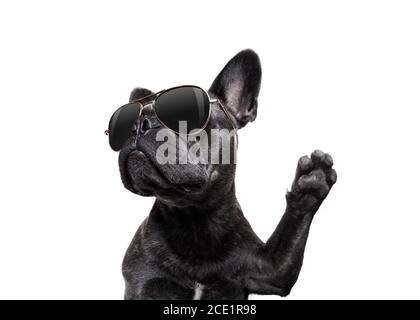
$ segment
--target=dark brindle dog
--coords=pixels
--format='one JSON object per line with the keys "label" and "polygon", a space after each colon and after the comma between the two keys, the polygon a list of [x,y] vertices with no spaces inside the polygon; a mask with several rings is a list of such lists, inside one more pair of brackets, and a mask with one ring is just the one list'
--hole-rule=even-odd
{"label": "dark brindle dog", "polygon": [[[123,263],[123,273],[126,284],[125,299],[246,299],[250,293],[288,295],[298,276],[302,265],[305,246],[312,219],[336,180],[332,157],[320,151],[313,152],[310,157],[305,156],[300,158],[291,191],[286,194],[287,206],[285,213],[271,237],[264,244],[255,234],[242,212],[235,195],[235,164],[160,164],[156,159],[157,149],[162,142],[157,142],[156,135],[162,126],[152,109],[145,108],[135,124],[131,136],[122,147],[119,157],[119,162],[122,180],[126,188],[142,196],[155,196],[156,200],[148,218],[142,223],[126,253]],[[245,50],[236,55],[223,69],[208,91],[210,98],[219,100],[225,107],[230,115],[230,120],[221,108],[215,107],[205,129],[220,128],[232,129],[232,121],[238,129],[255,120],[257,113],[257,98],[259,93],[261,77],[261,68],[258,56],[252,50]],[[148,90],[139,88],[133,91],[130,98],[131,102],[152,93]]]}

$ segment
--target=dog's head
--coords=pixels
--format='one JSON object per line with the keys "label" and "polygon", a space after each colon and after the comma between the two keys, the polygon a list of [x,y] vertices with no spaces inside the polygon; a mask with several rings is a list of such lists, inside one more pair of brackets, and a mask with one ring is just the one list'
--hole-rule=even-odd
{"label": "dog's head", "polygon": [[[124,145],[120,152],[119,163],[122,180],[125,187],[134,193],[144,196],[154,196],[167,203],[180,206],[187,206],[211,201],[217,202],[219,198],[233,191],[234,183],[237,137],[233,126],[239,129],[255,119],[257,114],[257,99],[260,87],[261,77],[261,68],[259,59],[256,53],[251,50],[244,50],[231,59],[216,78],[208,91],[210,98],[219,100],[227,112],[227,116],[220,105],[215,104],[211,106],[211,116],[203,132],[208,138],[207,142],[202,136],[194,141],[172,133],[174,140],[170,137],[163,142],[158,138],[159,132],[163,127],[157,118],[153,109],[145,108],[140,117],[134,125],[131,136]],[[157,156],[163,143],[173,144],[178,158],[181,154],[189,154],[194,145],[205,143],[209,146],[207,154],[196,148],[198,157],[205,157],[207,161],[177,161],[177,163],[161,163]],[[142,88],[137,88],[131,93],[130,102],[152,94],[150,90]],[[221,140],[221,132],[226,136],[226,132],[230,132],[228,144]],[[227,146],[229,162],[225,163],[222,158]]]}

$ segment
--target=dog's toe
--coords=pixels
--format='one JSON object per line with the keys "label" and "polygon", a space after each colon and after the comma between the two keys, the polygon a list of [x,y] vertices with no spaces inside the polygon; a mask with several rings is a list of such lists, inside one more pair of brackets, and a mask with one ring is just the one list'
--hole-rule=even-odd
{"label": "dog's toe", "polygon": [[337,174],[335,170],[334,169],[330,169],[330,171],[329,171],[327,176],[327,180],[330,185],[331,186],[335,184],[337,180]]}
{"label": "dog's toe", "polygon": [[311,157],[312,160],[316,166],[320,164],[324,159],[325,157],[325,153],[323,151],[319,150],[316,150],[312,152]]}
{"label": "dog's toe", "polygon": [[300,173],[300,175],[307,173],[308,173],[313,169],[314,165],[312,159],[307,156],[303,156],[299,159],[298,164],[298,173]]}
{"label": "dog's toe", "polygon": [[334,162],[333,163],[333,159],[327,152],[324,157],[322,162],[325,167],[330,168],[333,166]]}

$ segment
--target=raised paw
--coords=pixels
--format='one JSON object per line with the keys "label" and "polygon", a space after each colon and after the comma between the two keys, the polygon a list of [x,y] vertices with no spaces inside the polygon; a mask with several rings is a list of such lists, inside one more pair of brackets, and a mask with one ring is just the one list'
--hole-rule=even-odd
{"label": "raised paw", "polygon": [[333,160],[330,155],[319,150],[317,150],[312,153],[310,157],[304,156],[299,159],[295,177],[291,191],[287,193],[288,204],[296,208],[301,207],[302,210],[316,210],[328,194],[337,179],[336,171],[332,168],[333,164]]}

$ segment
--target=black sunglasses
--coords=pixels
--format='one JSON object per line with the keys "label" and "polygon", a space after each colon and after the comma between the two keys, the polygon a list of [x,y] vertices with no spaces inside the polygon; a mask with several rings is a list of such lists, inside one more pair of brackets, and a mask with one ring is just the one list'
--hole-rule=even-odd
{"label": "black sunglasses", "polygon": [[[207,127],[211,114],[211,105],[217,103],[230,121],[234,130],[236,128],[235,123],[221,102],[217,99],[211,99],[206,91],[197,86],[188,85],[184,85],[160,91],[129,103],[116,110],[110,119],[108,128],[105,132],[109,137],[109,144],[114,151],[119,151],[132,133],[132,127],[136,120],[140,118],[144,108],[150,106],[153,108],[157,118],[162,125],[180,135],[179,128],[179,122],[184,121],[187,125],[187,132],[196,134]],[[146,100],[151,100],[144,104],[141,102]]]}

